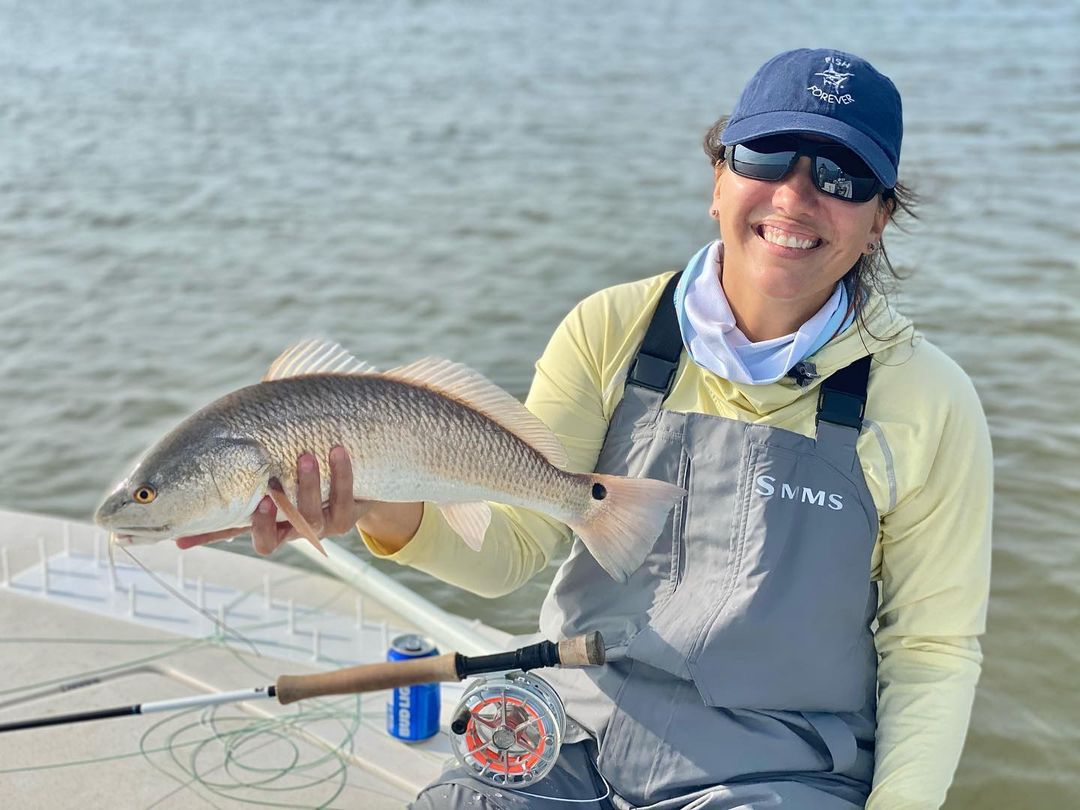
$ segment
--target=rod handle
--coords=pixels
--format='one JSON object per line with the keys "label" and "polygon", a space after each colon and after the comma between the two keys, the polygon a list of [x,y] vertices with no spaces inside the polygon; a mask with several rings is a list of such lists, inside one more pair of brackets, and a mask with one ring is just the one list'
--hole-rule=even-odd
{"label": "rod handle", "polygon": [[602,636],[598,630],[586,634],[577,636],[558,642],[559,658],[562,667],[579,667],[603,665],[605,661],[605,648]]}
{"label": "rod handle", "polygon": [[437,656],[355,666],[328,672],[303,675],[281,675],[276,682],[276,693],[279,703],[285,705],[308,698],[332,695],[359,693],[426,683],[446,681],[451,682],[459,681],[455,664],[456,653],[448,653]]}

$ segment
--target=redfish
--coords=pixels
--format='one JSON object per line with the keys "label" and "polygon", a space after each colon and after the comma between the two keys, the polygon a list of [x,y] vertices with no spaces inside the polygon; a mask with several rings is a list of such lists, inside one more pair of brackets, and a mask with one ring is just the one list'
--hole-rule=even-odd
{"label": "redfish", "polygon": [[[662,530],[671,508],[685,493],[682,488],[663,481],[569,471],[566,452],[552,432],[513,397],[471,369],[447,360],[428,359],[380,373],[331,342],[307,341],[281,355],[261,382],[229,393],[193,414],[152,447],[99,507],[94,520],[123,543],[144,543],[248,525],[258,502],[268,493],[298,530],[321,550],[319,538],[296,509],[296,460],[303,452],[325,459],[336,444],[348,450],[354,469],[354,497],[358,500],[427,502],[440,509],[451,527],[472,548],[479,551],[491,519],[490,501],[535,510],[560,520],[575,532],[599,564],[615,579],[623,582],[641,565]],[[323,502],[329,499],[329,481],[322,480]]]}

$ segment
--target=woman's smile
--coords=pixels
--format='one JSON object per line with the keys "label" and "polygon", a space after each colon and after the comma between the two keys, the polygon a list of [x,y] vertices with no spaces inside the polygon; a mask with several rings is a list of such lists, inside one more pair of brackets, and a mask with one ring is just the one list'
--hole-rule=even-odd
{"label": "woman's smile", "polygon": [[772,221],[766,221],[756,226],[754,230],[761,239],[770,245],[782,249],[777,251],[778,255],[788,255],[797,256],[816,249],[824,244],[822,238],[805,227],[795,226],[791,224]]}

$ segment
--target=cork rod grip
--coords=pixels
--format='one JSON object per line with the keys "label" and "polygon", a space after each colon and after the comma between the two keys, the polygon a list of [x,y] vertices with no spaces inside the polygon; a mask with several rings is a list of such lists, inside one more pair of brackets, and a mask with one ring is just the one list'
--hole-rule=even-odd
{"label": "cork rod grip", "polygon": [[601,635],[597,630],[589,633],[558,642],[559,659],[561,667],[574,667],[597,666],[605,663],[605,646]]}
{"label": "cork rod grip", "polygon": [[459,681],[455,663],[456,653],[447,653],[439,656],[355,666],[329,672],[295,676],[285,675],[279,677],[276,682],[276,697],[282,705],[309,698],[330,695],[359,693],[423,683],[446,681],[453,682]]}

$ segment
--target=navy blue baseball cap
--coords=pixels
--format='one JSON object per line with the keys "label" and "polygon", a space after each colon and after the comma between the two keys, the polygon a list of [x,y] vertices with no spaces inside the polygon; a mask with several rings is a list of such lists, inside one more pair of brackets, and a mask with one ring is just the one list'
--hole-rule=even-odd
{"label": "navy blue baseball cap", "polygon": [[793,132],[812,133],[827,137],[848,147],[865,161],[886,188],[896,186],[903,127],[900,95],[892,81],[860,57],[840,51],[825,49],[798,49],[779,54],[764,64],[745,86],[721,136],[721,143],[729,146],[765,136]]}

